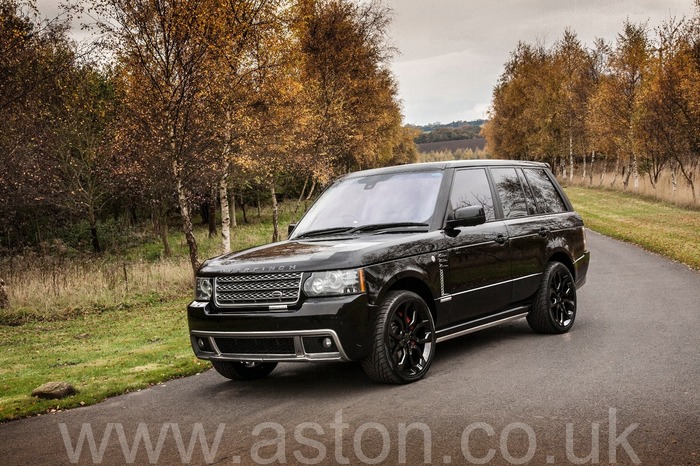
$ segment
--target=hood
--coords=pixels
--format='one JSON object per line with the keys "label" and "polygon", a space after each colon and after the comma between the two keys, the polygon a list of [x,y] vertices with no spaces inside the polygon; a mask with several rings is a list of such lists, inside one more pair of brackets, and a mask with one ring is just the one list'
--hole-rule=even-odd
{"label": "hood", "polygon": [[363,235],[348,237],[337,237],[320,239],[283,241],[228,254],[207,260],[200,270],[200,274],[262,273],[271,272],[306,271],[353,268],[396,259],[402,257],[435,251],[443,234],[437,231],[424,233]]}

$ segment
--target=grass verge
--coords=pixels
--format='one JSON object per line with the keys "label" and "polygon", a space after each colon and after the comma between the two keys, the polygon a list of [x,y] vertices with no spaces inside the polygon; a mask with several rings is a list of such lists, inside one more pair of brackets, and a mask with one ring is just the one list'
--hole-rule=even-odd
{"label": "grass verge", "polygon": [[[208,368],[208,364],[195,358],[189,345],[186,318],[186,298],[170,302],[153,304],[145,308],[110,311],[57,322],[33,322],[18,326],[0,326],[0,420],[7,420],[99,402],[107,397],[146,387],[176,377],[194,374]],[[79,393],[61,400],[41,400],[31,396],[31,390],[48,381],[65,381],[75,386]]]}
{"label": "grass verge", "polygon": [[[11,258],[10,262],[1,263],[9,287],[11,308],[0,310],[0,422],[99,402],[105,398],[157,384],[173,378],[195,374],[210,367],[209,363],[197,360],[190,347],[186,317],[186,306],[192,294],[192,276],[183,235],[174,231],[171,238],[174,253],[172,258],[160,258],[162,247],[156,238],[149,238],[139,245],[119,253],[95,257],[64,258],[52,256],[25,256]],[[238,250],[269,242],[272,231],[269,209],[259,218],[251,218],[251,223],[238,225],[233,235],[232,248]],[[78,391],[76,395],[60,400],[42,400],[31,397],[31,390],[49,381],[64,381],[72,384]],[[206,226],[199,226],[196,233],[202,259],[218,254],[219,238],[207,238]],[[292,214],[292,203],[282,206],[280,227],[284,232]]]}
{"label": "grass verge", "polygon": [[700,269],[700,210],[682,208],[665,202],[653,200],[618,191],[570,187],[566,191],[575,208],[582,215],[587,227],[606,235],[638,245],[650,251],[658,253],[696,269]]}

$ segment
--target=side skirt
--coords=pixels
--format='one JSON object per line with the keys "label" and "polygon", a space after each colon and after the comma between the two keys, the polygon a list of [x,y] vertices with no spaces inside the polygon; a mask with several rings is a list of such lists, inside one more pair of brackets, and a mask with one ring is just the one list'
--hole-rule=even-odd
{"label": "side skirt", "polygon": [[437,343],[462,336],[467,334],[472,333],[525,317],[530,309],[530,305],[526,306],[521,306],[492,315],[454,326],[436,331]]}

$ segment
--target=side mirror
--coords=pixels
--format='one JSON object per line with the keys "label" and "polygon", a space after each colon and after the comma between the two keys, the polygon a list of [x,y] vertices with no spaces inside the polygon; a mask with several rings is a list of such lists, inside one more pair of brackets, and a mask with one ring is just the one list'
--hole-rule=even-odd
{"label": "side mirror", "polygon": [[484,210],[482,206],[467,206],[456,209],[451,217],[447,219],[446,226],[447,229],[453,229],[462,226],[474,226],[482,224],[486,222],[486,218]]}
{"label": "side mirror", "polygon": [[288,235],[288,239],[292,234],[297,225],[297,223],[290,223],[288,226],[287,237]]}

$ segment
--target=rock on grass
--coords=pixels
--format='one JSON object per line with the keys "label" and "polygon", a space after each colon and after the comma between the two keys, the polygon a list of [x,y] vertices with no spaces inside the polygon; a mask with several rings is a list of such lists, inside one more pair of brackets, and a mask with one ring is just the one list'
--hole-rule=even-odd
{"label": "rock on grass", "polygon": [[61,399],[75,394],[76,392],[75,388],[70,384],[66,382],[48,382],[33,390],[32,392],[32,396],[45,399]]}

